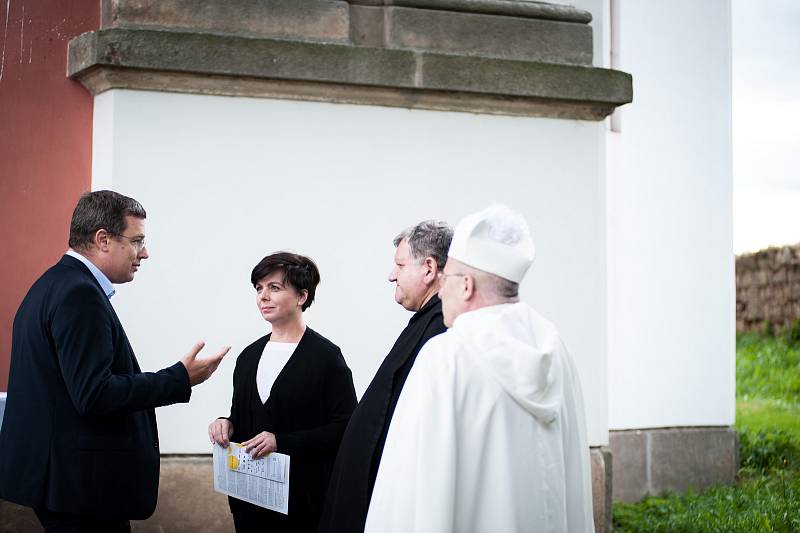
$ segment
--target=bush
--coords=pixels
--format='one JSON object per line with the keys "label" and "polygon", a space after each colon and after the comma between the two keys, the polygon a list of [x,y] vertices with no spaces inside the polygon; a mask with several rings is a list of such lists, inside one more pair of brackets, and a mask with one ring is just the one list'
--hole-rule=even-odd
{"label": "bush", "polygon": [[792,345],[786,337],[769,338],[755,333],[746,333],[737,337],[736,379],[737,397],[741,399],[759,398],[779,400],[789,404],[800,404],[800,345]]}
{"label": "bush", "polygon": [[790,346],[795,347],[800,345],[800,317],[794,321],[792,325],[787,331],[785,336]]}
{"label": "bush", "polygon": [[743,473],[751,473],[768,474],[773,471],[780,470],[789,470],[800,471],[800,443],[789,433],[780,429],[753,431],[744,429],[739,431],[740,449],[740,462]]}
{"label": "bush", "polygon": [[674,493],[650,497],[636,504],[615,503],[613,510],[614,530],[624,532],[744,532],[762,531],[791,532],[800,531],[800,443],[789,433],[777,429],[768,431],[739,431],[741,464],[739,484],[733,487],[724,486],[712,487],[699,494],[691,490],[684,494]]}
{"label": "bush", "polygon": [[660,497],[650,497],[637,504],[615,504],[613,512],[614,530],[624,532],[733,532],[750,533],[756,531],[795,532],[800,530],[800,477],[782,471],[770,476],[760,476],[744,479],[735,487],[713,487],[698,495],[690,490],[687,494],[669,493]]}

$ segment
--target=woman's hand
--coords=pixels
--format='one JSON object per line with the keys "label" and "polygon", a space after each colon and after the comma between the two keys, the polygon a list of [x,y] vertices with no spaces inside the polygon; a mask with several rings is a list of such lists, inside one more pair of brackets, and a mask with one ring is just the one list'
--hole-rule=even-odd
{"label": "woman's hand", "polygon": [[254,459],[264,456],[272,452],[277,450],[277,445],[275,435],[269,432],[263,431],[254,437],[242,443],[246,450],[251,456]]}
{"label": "woman's hand", "polygon": [[233,426],[229,419],[224,418],[220,418],[215,420],[209,425],[208,430],[209,437],[212,444],[215,443],[223,447],[227,448],[229,444],[229,440],[233,432]]}

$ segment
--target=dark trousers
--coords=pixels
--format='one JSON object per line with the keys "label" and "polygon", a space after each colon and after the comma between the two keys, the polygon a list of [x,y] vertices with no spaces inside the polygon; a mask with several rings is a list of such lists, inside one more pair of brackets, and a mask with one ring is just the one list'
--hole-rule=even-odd
{"label": "dark trousers", "polygon": [[131,529],[129,520],[116,518],[103,518],[88,516],[74,515],[66,513],[54,512],[46,509],[34,509],[35,513],[46,533],[130,533]]}
{"label": "dark trousers", "polygon": [[236,509],[233,513],[233,520],[236,533],[317,533],[318,517],[305,516],[298,518],[290,519],[288,515],[269,510],[241,501],[236,501]]}

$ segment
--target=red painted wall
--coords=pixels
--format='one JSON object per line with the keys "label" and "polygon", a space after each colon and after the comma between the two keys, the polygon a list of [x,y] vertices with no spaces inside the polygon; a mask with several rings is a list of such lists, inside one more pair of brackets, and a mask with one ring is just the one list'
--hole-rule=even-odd
{"label": "red painted wall", "polygon": [[0,265],[0,391],[7,390],[12,324],[17,307],[32,283],[47,268],[56,262],[66,249],[71,212],[80,194],[90,189],[93,98],[83,86],[66,78],[67,43],[73,36],[99,28],[100,0],[0,0],[0,203],[0,249],[4,252]]}

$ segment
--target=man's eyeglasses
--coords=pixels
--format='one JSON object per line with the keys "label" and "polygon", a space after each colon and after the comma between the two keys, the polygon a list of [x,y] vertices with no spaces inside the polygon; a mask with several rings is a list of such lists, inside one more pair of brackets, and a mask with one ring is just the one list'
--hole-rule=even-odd
{"label": "man's eyeglasses", "polygon": [[137,252],[141,252],[146,246],[145,239],[144,237],[129,237],[124,235],[118,234],[112,234],[113,236],[127,239],[137,250]]}

